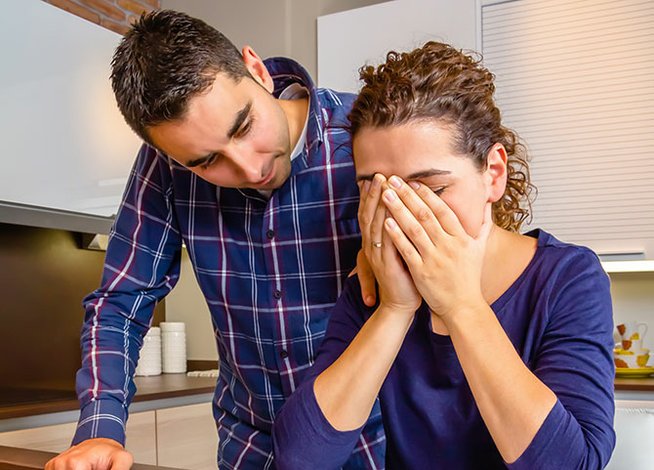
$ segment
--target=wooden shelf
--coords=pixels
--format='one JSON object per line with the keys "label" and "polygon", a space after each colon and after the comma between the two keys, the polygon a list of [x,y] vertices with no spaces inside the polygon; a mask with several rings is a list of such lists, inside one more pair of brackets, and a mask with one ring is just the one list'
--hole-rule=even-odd
{"label": "wooden shelf", "polygon": [[654,392],[654,377],[648,378],[615,378],[615,390],[624,391],[650,391]]}

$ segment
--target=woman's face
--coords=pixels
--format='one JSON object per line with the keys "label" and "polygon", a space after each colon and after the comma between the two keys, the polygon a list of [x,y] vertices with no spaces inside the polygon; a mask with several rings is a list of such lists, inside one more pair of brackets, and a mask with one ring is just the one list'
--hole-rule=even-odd
{"label": "woman's face", "polygon": [[486,203],[496,201],[502,196],[506,182],[506,153],[501,145],[495,145],[489,154],[489,166],[481,171],[474,165],[472,158],[456,154],[453,149],[452,132],[448,126],[433,121],[431,122],[415,122],[403,125],[379,128],[362,128],[353,139],[353,150],[357,177],[357,181],[371,179],[377,172],[388,178],[394,174],[406,181],[417,181],[431,188],[456,214],[463,227],[469,235],[476,236],[482,224]]}

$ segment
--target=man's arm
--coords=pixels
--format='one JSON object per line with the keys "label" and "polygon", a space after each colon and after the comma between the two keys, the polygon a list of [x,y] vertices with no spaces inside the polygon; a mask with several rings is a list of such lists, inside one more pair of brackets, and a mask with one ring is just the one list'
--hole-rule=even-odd
{"label": "man's arm", "polygon": [[54,468],[65,468],[66,462],[96,462],[94,468],[119,468],[128,459],[124,456],[125,428],[129,404],[136,390],[132,379],[144,336],[149,328],[156,303],[167,295],[178,280],[181,239],[174,216],[170,194],[171,178],[167,162],[148,146],[143,146],[140,152],[129,180],[117,218],[112,230],[106,256],[101,287],[84,299],[85,317],[81,338],[82,366],[78,372],[76,387],[81,409],[78,426],[73,442],[75,446],[51,461]]}

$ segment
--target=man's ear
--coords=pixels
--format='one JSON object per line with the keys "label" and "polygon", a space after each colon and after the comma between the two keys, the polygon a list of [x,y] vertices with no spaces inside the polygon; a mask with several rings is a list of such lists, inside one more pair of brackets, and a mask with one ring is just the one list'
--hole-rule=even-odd
{"label": "man's ear", "polygon": [[274,90],[274,86],[272,78],[269,73],[262,60],[250,46],[244,46],[242,50],[242,56],[246,67],[254,80],[258,82],[261,85],[271,94]]}
{"label": "man's ear", "polygon": [[487,157],[487,163],[485,175],[488,189],[488,202],[493,203],[501,199],[504,194],[506,187],[508,175],[508,168],[507,164],[508,158],[506,150],[502,144],[495,143],[489,151]]}

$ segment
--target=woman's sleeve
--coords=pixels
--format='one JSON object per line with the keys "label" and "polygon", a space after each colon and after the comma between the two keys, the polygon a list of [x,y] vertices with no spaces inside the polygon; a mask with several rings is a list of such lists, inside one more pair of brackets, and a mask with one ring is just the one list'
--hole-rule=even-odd
{"label": "woman's sleeve", "polygon": [[578,255],[570,259],[550,295],[546,298],[533,300],[539,302],[548,302],[549,319],[547,327],[531,368],[535,375],[555,393],[558,399],[531,443],[518,460],[507,466],[512,469],[601,469],[608,463],[615,444],[615,434],[613,428],[614,406],[613,322],[609,280],[594,253],[581,248]]}
{"label": "woman's sleeve", "polygon": [[354,276],[347,280],[345,287],[333,310],[325,336],[317,355],[316,361],[308,372],[302,383],[289,398],[276,417],[273,427],[273,440],[276,468],[281,470],[302,469],[337,469],[344,465],[350,456],[356,444],[362,428],[345,432],[334,429],[325,417],[317,403],[313,388],[316,377],[331,365],[344,351],[357,334],[365,321],[366,312],[371,310],[360,301],[360,289],[358,279]]}

